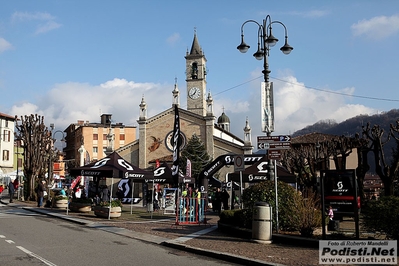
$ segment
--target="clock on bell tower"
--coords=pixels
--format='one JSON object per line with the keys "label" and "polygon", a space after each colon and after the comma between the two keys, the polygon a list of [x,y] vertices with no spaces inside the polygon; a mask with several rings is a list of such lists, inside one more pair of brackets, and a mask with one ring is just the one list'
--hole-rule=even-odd
{"label": "clock on bell tower", "polygon": [[186,73],[187,95],[187,110],[202,116],[206,116],[206,65],[206,58],[201,49],[195,31],[192,46],[190,52],[187,51],[185,58],[186,60]]}

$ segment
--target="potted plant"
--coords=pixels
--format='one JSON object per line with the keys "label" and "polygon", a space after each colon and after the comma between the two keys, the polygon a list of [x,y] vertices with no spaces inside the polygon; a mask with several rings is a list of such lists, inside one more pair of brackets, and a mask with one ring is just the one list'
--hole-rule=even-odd
{"label": "potted plant", "polygon": [[[99,206],[95,206],[94,209],[94,214],[98,217],[108,218],[108,217],[112,218],[116,218],[121,216],[122,210],[122,204],[120,200],[116,199],[117,200],[111,200],[111,204],[110,202],[101,202]],[[111,205],[111,209],[110,207]]]}
{"label": "potted plant", "polygon": [[53,206],[57,208],[66,209],[68,205],[68,197],[66,196],[58,195],[53,198],[54,200],[54,204]]}
{"label": "potted plant", "polygon": [[88,198],[75,198],[71,200],[73,201],[69,204],[69,209],[74,212],[79,212],[86,213],[91,211],[92,209],[92,200]]}

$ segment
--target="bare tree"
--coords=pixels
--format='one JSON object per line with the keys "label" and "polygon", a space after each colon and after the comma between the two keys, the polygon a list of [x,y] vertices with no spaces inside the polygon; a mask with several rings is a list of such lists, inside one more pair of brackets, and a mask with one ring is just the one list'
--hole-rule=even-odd
{"label": "bare tree", "polygon": [[284,166],[292,173],[296,173],[298,176],[299,184],[301,188],[305,187],[310,188],[316,185],[317,179],[317,170],[320,170],[320,163],[325,160],[328,156],[327,151],[328,151],[326,142],[321,142],[317,141],[316,143],[306,143],[292,146],[292,148],[283,152],[281,161]]}
{"label": "bare tree", "polygon": [[[49,163],[52,147],[52,139],[51,132],[44,124],[44,117],[36,114],[36,115],[31,114],[30,116],[25,115],[20,118],[21,123],[16,125],[17,132],[17,138],[21,139],[22,146],[24,150],[24,174],[26,178],[25,187],[27,188],[25,198],[32,200],[35,199],[34,189],[36,182],[40,179],[45,177],[46,170],[50,163]],[[18,120],[17,116],[15,120]]]}
{"label": "bare tree", "polygon": [[362,133],[365,138],[369,141],[369,145],[368,149],[373,152],[374,157],[374,161],[376,169],[376,172],[381,179],[384,185],[384,194],[388,196],[389,195],[393,195],[393,191],[394,171],[392,171],[391,166],[387,164],[383,148],[386,143],[390,140],[391,134],[388,134],[386,138],[383,140],[384,131],[379,125],[375,125],[371,128],[368,122],[366,127],[362,126]]}
{"label": "bare tree", "polygon": [[347,157],[351,154],[354,147],[354,144],[351,138],[342,135],[327,142],[327,147],[328,151],[327,152],[333,159],[335,166],[337,170],[344,170],[346,169],[346,165]]}
{"label": "bare tree", "polygon": [[354,146],[357,150],[357,159],[358,165],[356,169],[356,173],[358,184],[359,191],[359,195],[361,198],[361,202],[364,202],[365,197],[364,196],[364,181],[366,173],[369,171],[370,167],[368,163],[368,152],[370,151],[368,145],[368,140],[363,137],[362,136],[361,138],[359,134],[356,134],[354,139],[353,137],[352,142]]}
{"label": "bare tree", "polygon": [[393,150],[393,158],[391,164],[391,171],[393,179],[393,182],[398,182],[395,184],[398,184],[399,180],[399,119],[398,119],[395,126],[392,124],[390,124],[390,133],[392,137],[396,140],[396,150]]}

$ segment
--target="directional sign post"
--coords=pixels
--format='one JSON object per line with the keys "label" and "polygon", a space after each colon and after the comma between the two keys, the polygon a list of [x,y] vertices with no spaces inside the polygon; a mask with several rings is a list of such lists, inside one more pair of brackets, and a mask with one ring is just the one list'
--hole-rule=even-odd
{"label": "directional sign post", "polygon": [[279,136],[258,136],[257,138],[258,142],[270,142],[268,143],[277,142],[290,142],[291,140],[291,136],[287,135],[281,135]]}
{"label": "directional sign post", "polygon": [[257,143],[258,149],[277,150],[286,149],[290,149],[291,143],[291,136],[287,135],[281,135],[279,136],[258,136],[257,139]]}

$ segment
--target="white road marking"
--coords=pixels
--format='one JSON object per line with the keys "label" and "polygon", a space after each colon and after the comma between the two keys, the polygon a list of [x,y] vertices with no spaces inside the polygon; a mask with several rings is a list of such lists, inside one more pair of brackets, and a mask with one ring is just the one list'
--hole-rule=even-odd
{"label": "white road marking", "polygon": [[17,248],[29,255],[38,259],[47,265],[52,266],[57,266],[57,265],[47,260],[32,252],[20,246],[17,246]]}
{"label": "white road marking", "polygon": [[4,240],[8,243],[11,244],[16,243],[14,241],[10,240]]}
{"label": "white road marking", "polygon": [[218,226],[212,226],[212,227],[202,230],[186,236],[181,237],[171,240],[171,242],[177,242],[182,243],[180,242],[185,242],[196,237],[198,237],[204,234],[206,234],[218,228],[216,227]]}

